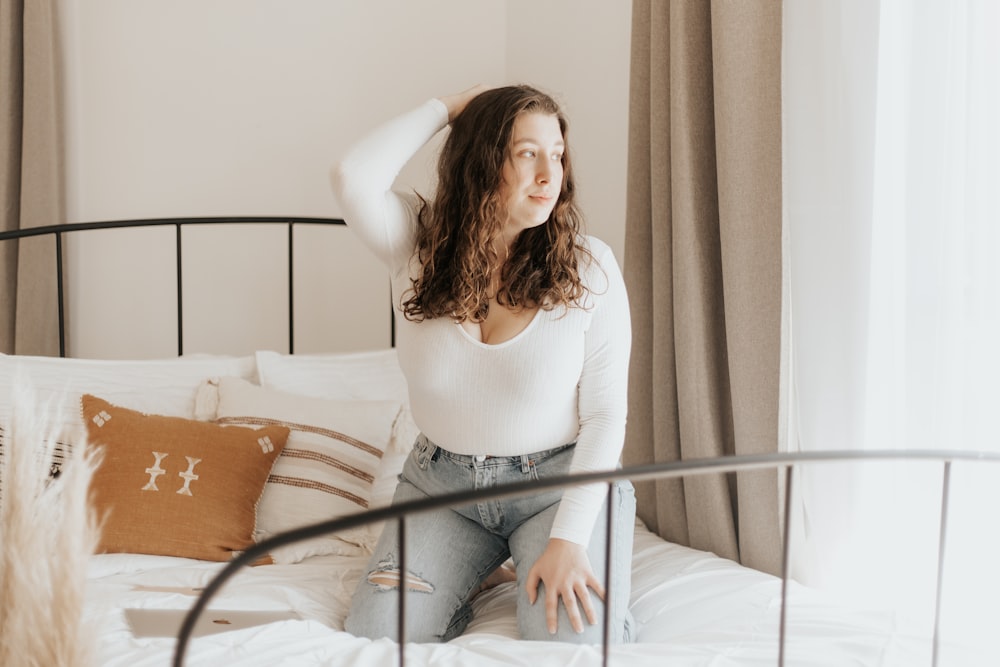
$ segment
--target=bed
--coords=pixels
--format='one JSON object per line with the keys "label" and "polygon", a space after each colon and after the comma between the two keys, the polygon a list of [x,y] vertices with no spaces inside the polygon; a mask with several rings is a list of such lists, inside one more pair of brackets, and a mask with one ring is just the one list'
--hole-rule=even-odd
{"label": "bed", "polygon": [[[23,387],[30,387],[31,406],[43,405],[59,433],[90,431],[97,422],[130,425],[123,435],[108,435],[126,466],[139,467],[148,495],[199,497],[211,463],[185,452],[186,443],[213,438],[228,428],[259,444],[264,461],[234,472],[225,493],[198,506],[197,521],[165,509],[154,527],[140,511],[105,525],[106,552],[87,558],[81,620],[93,633],[95,665],[137,667],[173,664],[200,665],[597,665],[759,666],[770,665],[996,665],[1000,659],[983,644],[960,642],[905,626],[894,611],[856,605],[795,583],[786,575],[776,578],[708,553],[669,543],[636,522],[630,607],[637,624],[637,642],[623,646],[578,646],[517,640],[513,584],[502,584],[475,597],[473,623],[462,636],[446,644],[404,644],[355,638],[342,630],[350,597],[380,529],[389,522],[405,523],[405,512],[387,509],[397,475],[417,433],[407,410],[405,385],[392,345],[363,351],[293,354],[292,224],[343,224],[336,220],[284,218],[202,218],[79,224],[0,234],[0,243],[30,236],[51,236],[59,259],[60,357],[0,356],[0,455],[9,420],[25,407]],[[289,228],[289,349],[241,355],[201,354],[183,350],[182,295],[177,293],[178,355],[157,360],[66,359],[62,238],[98,229],[168,226],[177,229],[177,287],[182,288],[181,234],[188,225],[277,224]],[[815,455],[783,454],[635,468],[573,482],[725,473],[750,468],[778,468],[792,484],[795,469],[831,461],[918,458],[941,462],[946,480],[951,460],[982,459],[992,466],[997,457],[951,452],[832,452]],[[249,507],[252,542],[236,550],[221,535],[244,519]],[[362,483],[327,462],[343,453],[346,440],[353,443],[351,468],[364,471]],[[123,472],[108,463],[93,483],[113,495]],[[947,517],[947,483],[941,500]]]}

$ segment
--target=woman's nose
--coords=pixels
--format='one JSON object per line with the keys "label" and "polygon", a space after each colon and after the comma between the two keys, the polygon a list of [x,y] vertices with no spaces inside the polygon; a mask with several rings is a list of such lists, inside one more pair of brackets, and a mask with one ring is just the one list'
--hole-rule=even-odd
{"label": "woman's nose", "polygon": [[536,182],[540,184],[545,184],[551,181],[552,166],[547,160],[542,162],[536,175]]}

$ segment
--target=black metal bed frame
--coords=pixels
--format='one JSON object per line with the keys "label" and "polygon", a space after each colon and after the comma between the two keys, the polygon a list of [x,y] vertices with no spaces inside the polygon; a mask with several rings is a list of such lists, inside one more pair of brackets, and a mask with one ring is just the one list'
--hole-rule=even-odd
{"label": "black metal bed frame", "polygon": [[[173,667],[183,667],[187,646],[198,619],[214,596],[238,570],[266,556],[274,549],[327,534],[376,522],[394,520],[398,523],[400,538],[399,570],[406,572],[406,517],[412,514],[470,504],[488,500],[536,493],[540,490],[592,483],[606,483],[608,487],[607,535],[604,579],[607,600],[611,599],[610,549],[614,521],[611,501],[614,482],[627,479],[634,482],[684,477],[690,475],[723,474],[765,469],[780,469],[784,471],[785,499],[782,530],[783,540],[780,609],[776,666],[785,667],[788,584],[791,558],[790,538],[795,472],[801,466],[843,462],[906,461],[938,462],[942,464],[941,512],[939,528],[931,667],[938,666],[940,643],[940,613],[947,539],[952,462],[990,462],[1000,464],[1000,453],[938,450],[914,451],[885,450],[881,451],[840,451],[806,452],[721,457],[628,467],[614,471],[569,475],[557,478],[512,484],[502,488],[467,491],[418,500],[318,523],[281,533],[256,544],[232,560],[210,581],[186,616],[179,632],[173,660]],[[400,585],[397,624],[398,666],[405,666],[406,587]],[[610,665],[610,614],[604,613],[602,665]]]}
{"label": "black metal bed frame", "polygon": [[[181,667],[196,622],[212,598],[239,569],[254,562],[279,547],[326,534],[381,521],[394,520],[398,522],[401,543],[400,570],[406,571],[405,518],[411,514],[495,499],[535,493],[542,489],[567,487],[587,483],[607,483],[610,500],[614,482],[621,480],[642,481],[684,477],[688,475],[722,474],[764,469],[784,470],[785,498],[783,525],[783,549],[777,666],[785,666],[787,594],[790,557],[790,535],[794,474],[800,466],[835,462],[906,461],[938,462],[942,464],[941,514],[938,541],[937,572],[931,666],[938,665],[940,608],[947,538],[951,467],[954,461],[983,461],[1000,463],[1000,453],[956,451],[893,451],[838,451],[786,453],[693,460],[623,468],[616,471],[575,475],[511,485],[500,489],[475,490],[416,501],[331,520],[289,531],[259,542],[228,563],[205,588],[187,615],[179,632],[173,660],[174,667]],[[344,220],[330,218],[258,217],[214,217],[149,219],[75,223],[0,232],[0,242],[47,235],[55,236],[59,319],[60,356],[65,356],[65,323],[62,239],[64,234],[94,230],[173,225],[176,229],[177,303],[178,356],[183,353],[182,228],[189,225],[220,224],[283,224],[287,226],[289,265],[288,281],[289,353],[294,353],[294,294],[293,290],[294,226],[303,224],[344,225]],[[406,587],[399,587],[398,632],[398,660],[401,667],[405,664]],[[602,664],[609,665],[609,614],[604,614]],[[612,543],[613,519],[610,501],[607,516],[608,550]],[[606,594],[610,599],[610,556],[608,552],[605,572]],[[391,342],[395,345],[394,322]]]}
{"label": "black metal bed frame", "polygon": [[[182,229],[194,225],[257,224],[286,225],[287,231],[288,273],[287,277],[288,301],[288,324],[289,354],[294,354],[294,229],[296,225],[313,225],[346,226],[344,219],[334,218],[279,216],[226,216],[222,217],[200,217],[137,219],[72,223],[27,228],[0,233],[0,242],[15,241],[28,238],[47,236],[54,237],[57,286],[59,357],[66,357],[65,278],[64,274],[63,235],[88,231],[167,226],[175,227],[175,238],[177,349],[178,357],[184,353],[183,277]],[[390,308],[389,319],[391,345],[395,347],[395,324]]]}

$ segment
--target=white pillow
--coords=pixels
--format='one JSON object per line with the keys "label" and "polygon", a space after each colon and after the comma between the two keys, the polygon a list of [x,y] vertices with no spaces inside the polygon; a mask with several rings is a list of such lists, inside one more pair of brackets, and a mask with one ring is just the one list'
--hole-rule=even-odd
{"label": "white pillow", "polygon": [[254,356],[235,357],[203,356],[150,360],[99,360],[0,355],[0,418],[11,413],[15,381],[32,389],[39,402],[53,409],[52,422],[54,426],[82,427],[80,396],[85,393],[96,394],[117,405],[146,413],[193,418],[195,394],[200,383],[210,377],[232,376],[252,379],[256,377]]}
{"label": "white pillow", "polygon": [[[373,487],[372,508],[388,506],[392,500],[401,470],[419,432],[409,409],[407,382],[399,366],[397,349],[389,348],[356,353],[304,354],[288,355],[270,351],[257,351],[256,358],[259,385],[264,387],[292,393],[328,399],[386,399],[398,401],[404,405],[394,425],[391,440]],[[381,526],[374,526],[370,538],[376,540]]]}
{"label": "white pillow", "polygon": [[256,356],[258,379],[261,386],[322,398],[337,399],[393,400],[401,403],[407,401],[407,385],[399,366],[397,353],[394,347],[382,350],[352,353],[286,355],[271,351],[257,351]]}
{"label": "white pillow", "polygon": [[405,408],[396,423],[389,451],[400,453],[409,452],[419,431],[410,414],[406,381],[399,366],[397,351],[393,348],[365,352],[336,354],[286,355],[270,351],[257,351],[256,356],[258,382],[263,387],[291,393],[327,399],[391,400],[402,404]]}
{"label": "white pillow", "polygon": [[[289,427],[290,434],[282,454],[276,460],[258,506],[256,532],[258,541],[287,530],[367,510],[371,506],[373,484],[378,476],[383,455],[388,446],[393,426],[401,407],[398,402],[389,400],[328,400],[302,396],[260,387],[241,379],[223,377],[218,382],[217,423],[258,426],[274,424]],[[359,547],[369,547],[374,535],[374,527],[367,526],[286,546],[270,554],[276,563],[292,563],[312,555],[331,554],[351,555],[359,553]]]}
{"label": "white pillow", "polygon": [[[371,505],[372,509],[380,508],[389,506],[392,502],[398,482],[398,478],[409,455],[409,451],[400,452],[389,450],[384,456],[373,484]],[[373,534],[377,538],[380,527],[374,526]],[[375,547],[372,543],[369,547]]]}

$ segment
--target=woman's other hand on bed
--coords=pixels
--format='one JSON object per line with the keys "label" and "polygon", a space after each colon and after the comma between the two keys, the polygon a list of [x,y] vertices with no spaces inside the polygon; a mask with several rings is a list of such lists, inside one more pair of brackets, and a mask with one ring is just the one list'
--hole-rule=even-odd
{"label": "woman's other hand on bed", "polygon": [[537,600],[539,583],[545,583],[545,602],[547,627],[550,634],[555,634],[557,629],[559,598],[563,600],[572,627],[579,634],[584,628],[580,612],[581,606],[590,625],[598,623],[589,590],[593,589],[603,601],[605,595],[603,588],[594,574],[584,547],[566,540],[551,538],[545,550],[528,572],[526,585],[529,602],[533,605]]}

